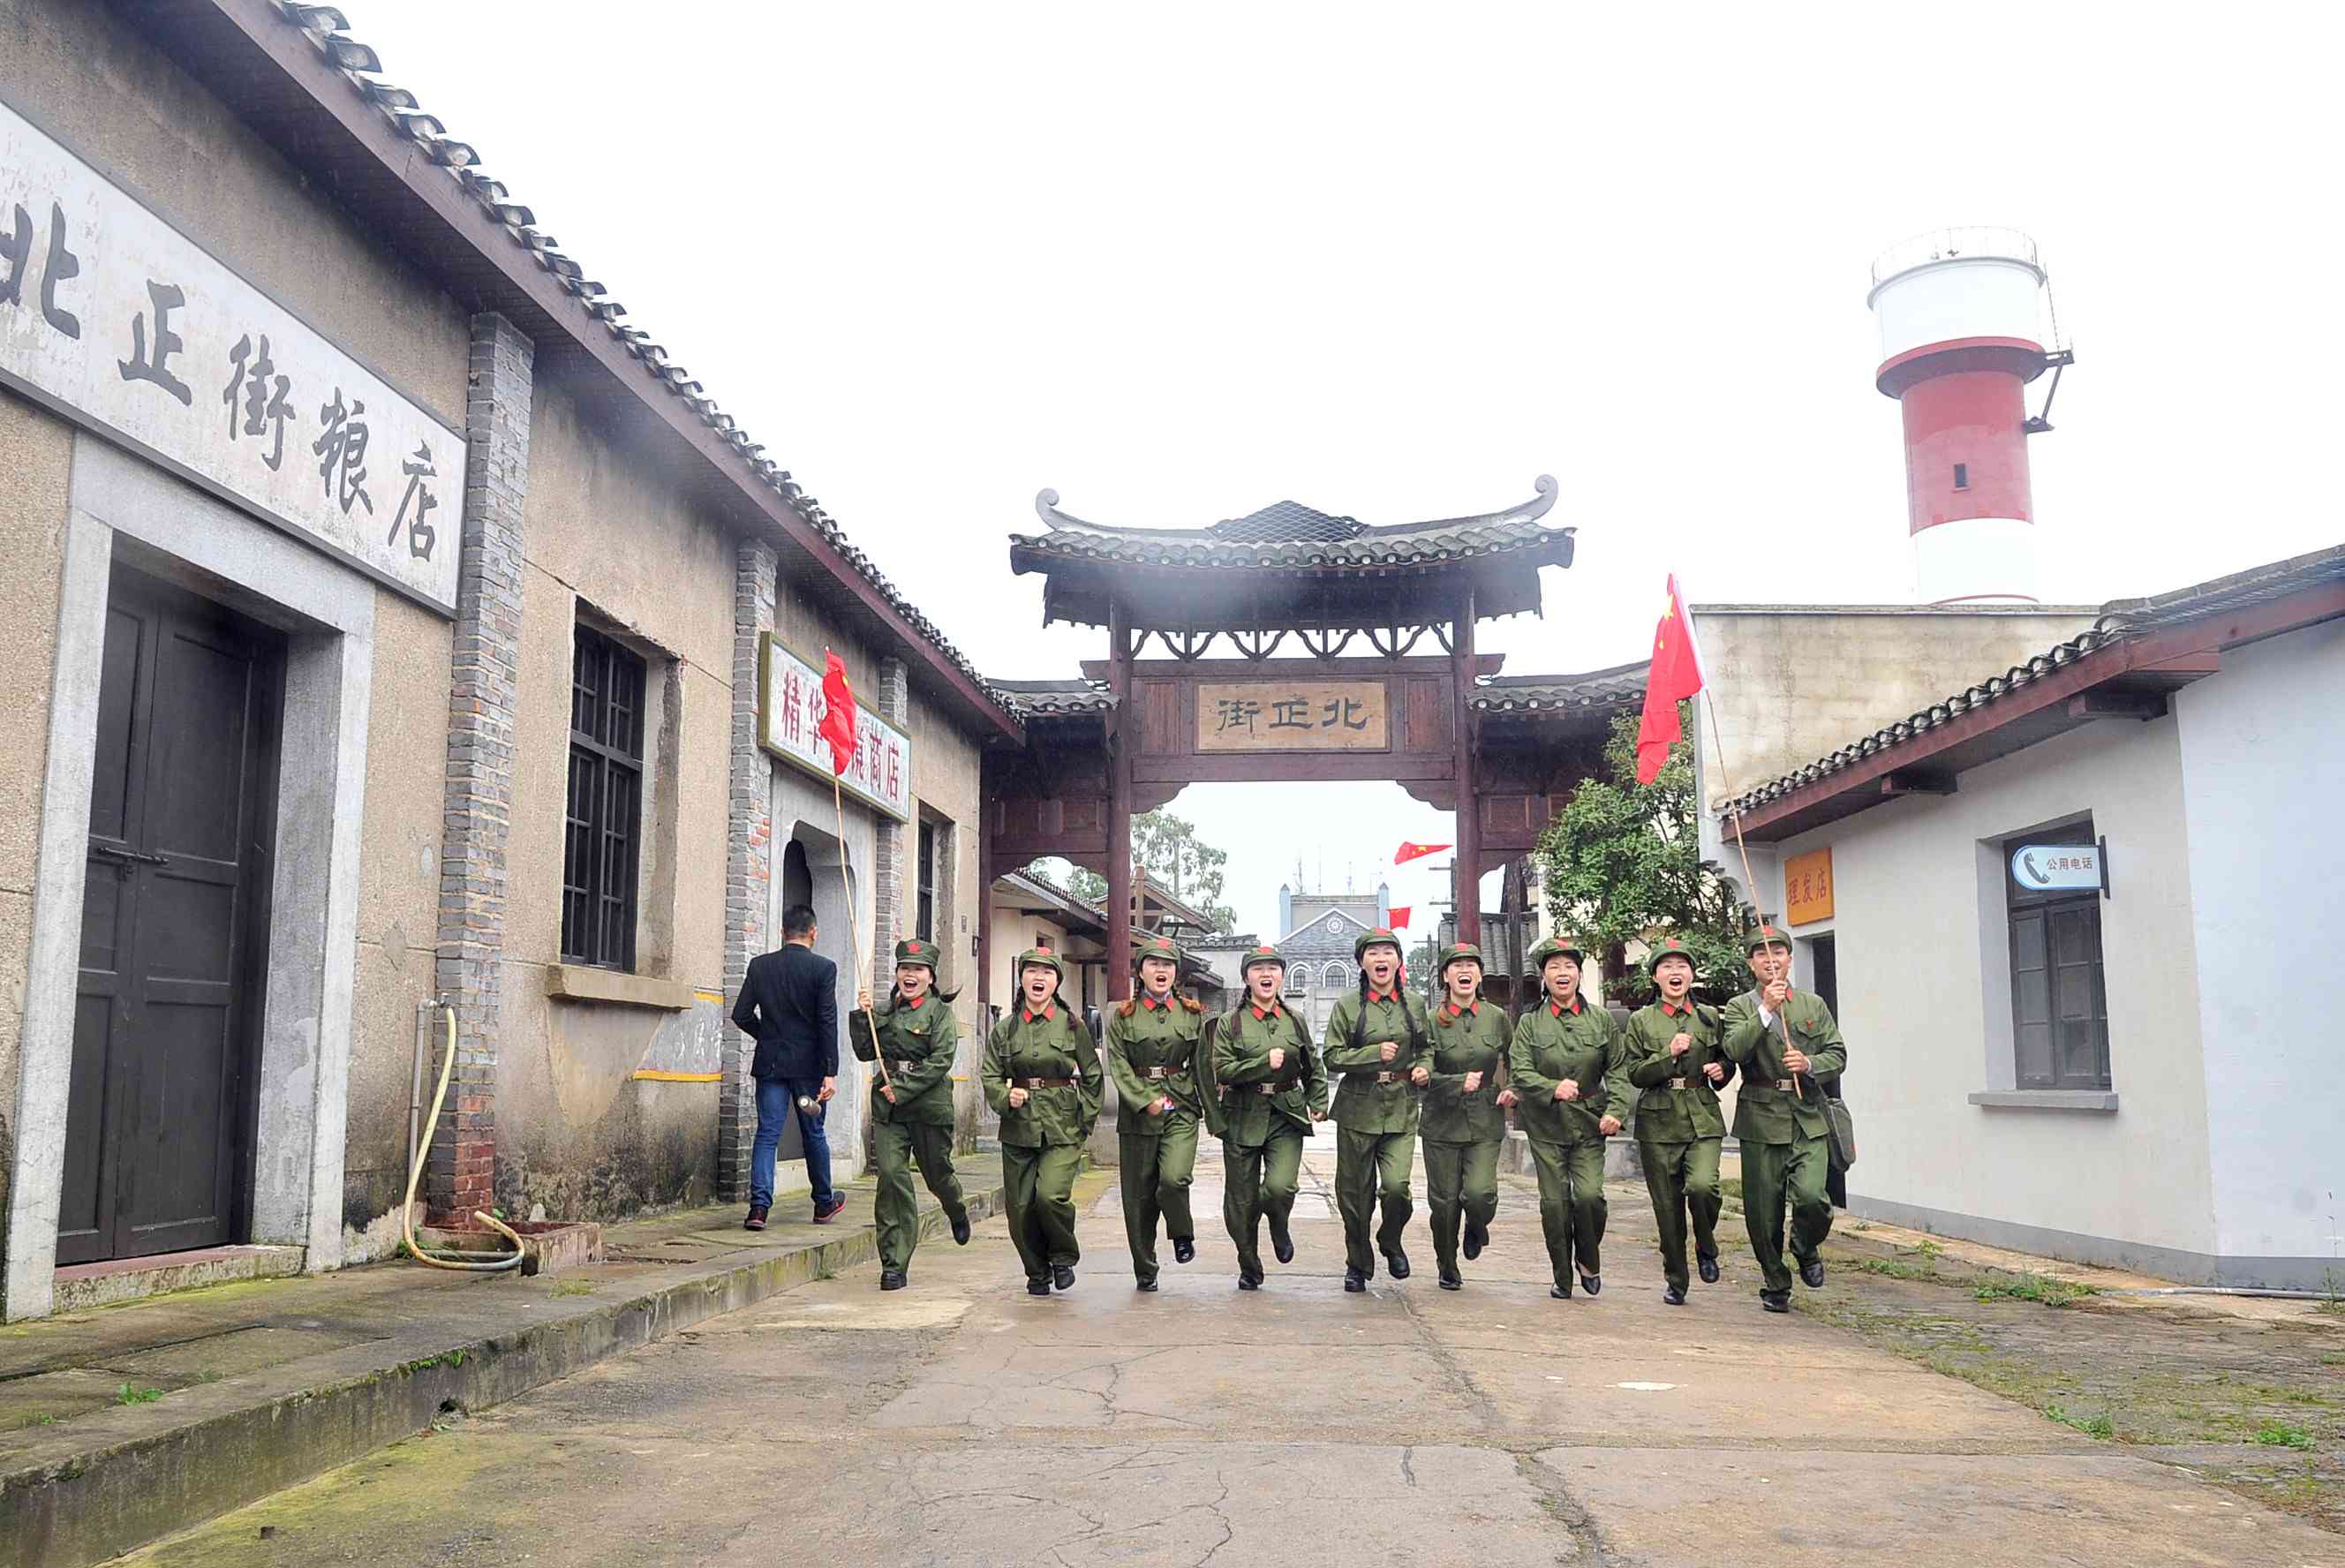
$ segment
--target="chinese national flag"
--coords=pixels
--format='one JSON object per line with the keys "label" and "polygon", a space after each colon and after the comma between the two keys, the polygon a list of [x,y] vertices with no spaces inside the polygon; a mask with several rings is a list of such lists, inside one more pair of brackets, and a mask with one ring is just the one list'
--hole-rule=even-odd
{"label": "chinese national flag", "polygon": [[1673,573],[1669,578],[1665,612],[1657,626],[1637,746],[1637,779],[1641,785],[1652,783],[1667,761],[1670,746],[1683,738],[1677,704],[1702,690],[1704,683],[1699,656],[1676,580]]}
{"label": "chinese national flag", "polygon": [[1406,864],[1416,859],[1448,849],[1453,846],[1447,844],[1419,844],[1413,842],[1404,842],[1396,851],[1392,862],[1395,866]]}
{"label": "chinese national flag", "polygon": [[1414,906],[1392,906],[1388,912],[1387,918],[1389,929],[1397,930],[1408,927]]}
{"label": "chinese national flag", "polygon": [[818,736],[828,743],[833,755],[834,774],[842,775],[848,766],[855,752],[857,733],[857,707],[842,662],[835,653],[826,649],[826,670],[822,683],[825,711],[817,731]]}

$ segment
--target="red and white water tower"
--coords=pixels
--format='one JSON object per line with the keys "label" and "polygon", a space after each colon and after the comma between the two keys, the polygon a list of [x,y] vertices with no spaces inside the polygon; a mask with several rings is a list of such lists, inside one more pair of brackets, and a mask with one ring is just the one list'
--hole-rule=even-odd
{"label": "red and white water tower", "polygon": [[1934,603],[2034,602],[2037,598],[2027,436],[2051,429],[2045,417],[2026,414],[2024,388],[2045,372],[2073,361],[2067,350],[2045,347],[2046,277],[2031,238],[2012,229],[1982,228],[1940,230],[1894,246],[1875,262],[1868,301],[1879,325],[1882,359],[1875,385],[1902,404],[1911,529],[1920,597]]}

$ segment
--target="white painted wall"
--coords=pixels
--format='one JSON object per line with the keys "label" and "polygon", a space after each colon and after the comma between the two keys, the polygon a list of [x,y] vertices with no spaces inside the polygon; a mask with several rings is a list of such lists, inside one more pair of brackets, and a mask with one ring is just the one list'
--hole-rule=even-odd
{"label": "white painted wall", "polygon": [[[839,814],[831,794],[797,769],[777,762],[771,766],[772,865],[769,893],[769,928],[778,944],[784,908],[783,855],[793,837],[806,839],[817,925],[816,951],[838,966],[840,1072],[826,1122],[835,1180],[845,1182],[862,1169],[864,1123],[867,1118],[865,1073],[858,1069],[845,1038],[845,1025],[872,951],[874,921],[869,871],[876,858],[875,819],[869,807],[851,803],[845,809],[846,853],[853,890],[855,926],[852,933],[843,910],[848,897],[838,863]],[[856,943],[859,940],[866,967],[858,970]]]}
{"label": "white painted wall", "polygon": [[2205,1080],[2214,1175],[2214,1229],[2228,1282],[2320,1285],[2318,1268],[2257,1271],[2250,1259],[2331,1259],[2345,1272],[2345,1083],[2333,1019],[2340,953],[2345,953],[2345,866],[2330,818],[2335,781],[2345,777],[2345,622],[2336,622],[2224,653],[2220,673],[2178,693],[2175,707],[2191,834],[2192,938],[2203,966],[2198,1010],[2207,1047]]}

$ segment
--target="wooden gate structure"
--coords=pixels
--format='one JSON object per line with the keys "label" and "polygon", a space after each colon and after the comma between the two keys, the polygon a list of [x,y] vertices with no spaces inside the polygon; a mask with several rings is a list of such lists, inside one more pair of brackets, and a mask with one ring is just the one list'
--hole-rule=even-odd
{"label": "wooden gate structure", "polygon": [[[1168,804],[1190,783],[1390,780],[1435,808],[1455,812],[1458,941],[1479,939],[1479,875],[1520,858],[1598,760],[1612,714],[1642,703],[1644,664],[1570,676],[1504,676],[1502,655],[1477,652],[1476,630],[1481,620],[1542,611],[1539,569],[1572,564],[1575,530],[1544,525],[1557,485],[1542,475],[1531,500],[1503,511],[1377,527],[1284,501],[1242,518],[1189,530],[1103,526],[1068,515],[1049,489],[1036,499],[1046,532],[1011,535],[1012,571],[1044,574],[1044,619],[1105,628],[1108,657],[1083,663],[1081,680],[1001,683],[1027,719],[1024,747],[990,749],[983,758],[980,887],[1040,856],[1063,856],[1107,879],[1107,996],[1127,995],[1131,965],[1132,815]],[[980,999],[990,1001],[990,915],[979,923]]]}

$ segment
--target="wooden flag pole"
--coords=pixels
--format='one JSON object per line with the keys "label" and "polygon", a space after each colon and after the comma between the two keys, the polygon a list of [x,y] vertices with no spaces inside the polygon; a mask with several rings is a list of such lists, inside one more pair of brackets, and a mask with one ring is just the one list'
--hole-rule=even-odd
{"label": "wooden flag pole", "polygon": [[[848,915],[848,928],[855,956],[858,991],[868,989],[868,976],[848,863],[848,843],[843,809],[843,797],[838,776],[834,774],[834,801],[838,822],[840,855],[839,866]],[[882,1086],[892,1092],[892,1080],[880,1048],[873,1009],[865,1009],[864,1013]]]}
{"label": "wooden flag pole", "polygon": [[[1706,679],[1700,690],[1704,709],[1709,717],[1719,761],[1721,782],[1730,802],[1737,798],[1729,773],[1722,736]],[[1736,844],[1745,875],[1745,886],[1756,905],[1757,888],[1742,833],[1740,806],[1729,806]],[[1788,1027],[1788,1001],[1789,988],[1787,985],[1787,1005],[1783,1012],[1778,1013],[1777,1020],[1785,1053],[1792,1049]],[[1761,910],[1761,926],[1766,924]]]}

